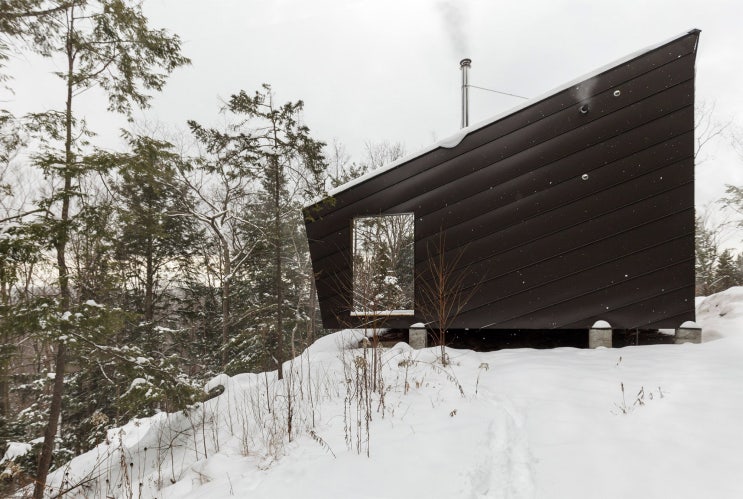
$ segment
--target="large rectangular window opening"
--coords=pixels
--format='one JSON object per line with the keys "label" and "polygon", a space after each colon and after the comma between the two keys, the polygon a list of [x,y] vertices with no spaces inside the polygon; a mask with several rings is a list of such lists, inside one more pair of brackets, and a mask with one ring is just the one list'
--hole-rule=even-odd
{"label": "large rectangular window opening", "polygon": [[414,215],[410,213],[354,218],[353,223],[353,303],[351,316],[379,315],[395,316],[414,315]]}

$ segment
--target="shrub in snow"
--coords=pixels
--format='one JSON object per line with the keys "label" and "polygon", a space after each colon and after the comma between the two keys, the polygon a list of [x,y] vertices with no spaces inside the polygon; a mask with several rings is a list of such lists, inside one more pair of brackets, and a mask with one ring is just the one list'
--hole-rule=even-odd
{"label": "shrub in snow", "polygon": [[4,495],[25,485],[32,482],[33,476],[36,470],[36,457],[40,449],[42,443],[39,439],[32,443],[18,442],[8,442],[3,458],[0,461],[0,495]]}

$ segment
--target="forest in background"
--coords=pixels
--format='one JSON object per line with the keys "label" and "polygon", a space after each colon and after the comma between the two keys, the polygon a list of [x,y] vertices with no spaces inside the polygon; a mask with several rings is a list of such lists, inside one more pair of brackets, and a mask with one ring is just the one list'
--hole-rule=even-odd
{"label": "forest in background", "polygon": [[[312,137],[302,118],[303,102],[279,103],[269,85],[255,91],[237,90],[214,114],[224,117],[221,129],[188,122],[190,136],[169,140],[162,135],[122,131],[129,148],[116,153],[95,147],[96,133],[77,112],[78,95],[93,87],[104,90],[109,104],[100,110],[131,116],[134,109],[148,106],[152,93],[161,90],[171,72],[190,61],[181,53],[179,37],[149,26],[138,3],[120,0],[47,2],[39,1],[0,1],[1,57],[15,51],[29,51],[66,62],[59,76],[59,109],[14,116],[4,110],[0,116],[0,313],[0,450],[11,441],[35,443],[15,474],[42,484],[47,470],[88,449],[103,438],[106,430],[136,417],[181,409],[205,396],[201,388],[214,374],[271,370],[319,335],[317,308],[300,207],[332,186],[399,157],[403,151],[399,144],[367,144],[365,161],[352,164],[341,143],[328,146]],[[6,89],[12,90],[12,75],[3,74]]]}
{"label": "forest in background", "polygon": [[[405,148],[399,143],[367,143],[365,157],[353,162],[340,143],[321,142],[302,121],[303,102],[282,102],[269,86],[236,92],[214,111],[224,123],[218,128],[189,121],[189,135],[176,137],[135,124],[122,133],[129,147],[117,152],[96,148],[96,133],[76,109],[80,94],[92,88],[101,89],[108,99],[99,110],[131,117],[134,109],[148,107],[152,94],[162,90],[170,74],[189,62],[177,35],[149,26],[138,3],[125,0],[0,0],[0,62],[16,51],[28,51],[60,61],[57,109],[15,115],[0,109],[0,452],[12,441],[34,443],[33,451],[17,462],[10,486],[34,480],[42,491],[48,470],[91,448],[105,436],[107,429],[155,412],[179,410],[205,397],[201,386],[217,373],[269,372],[324,333],[321,329],[300,208],[330,188],[401,157]],[[697,292],[704,295],[743,283],[743,254],[722,247],[723,225],[701,213],[697,218]],[[698,150],[706,144],[704,138],[727,134],[735,141],[732,125],[716,123],[711,115],[700,112]],[[743,217],[743,188],[730,185],[720,207]],[[0,68],[5,88],[12,91],[13,77]]]}

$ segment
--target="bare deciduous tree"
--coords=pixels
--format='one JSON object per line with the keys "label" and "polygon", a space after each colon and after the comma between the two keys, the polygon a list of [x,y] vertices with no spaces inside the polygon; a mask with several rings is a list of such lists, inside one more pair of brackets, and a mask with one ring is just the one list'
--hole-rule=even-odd
{"label": "bare deciduous tree", "polygon": [[702,150],[707,148],[708,144],[717,138],[724,136],[730,129],[733,123],[733,119],[722,120],[716,116],[715,109],[715,103],[710,104],[706,102],[702,102],[695,107],[695,124],[694,128],[695,142],[694,158],[697,165],[704,163],[708,158],[701,154]]}
{"label": "bare deciduous tree", "polygon": [[422,302],[418,305],[427,321],[427,328],[433,330],[438,344],[441,350],[441,363],[446,366],[449,362],[446,351],[447,333],[453,322],[462,311],[477,290],[477,285],[467,287],[465,281],[468,274],[468,267],[462,261],[465,252],[465,248],[452,252],[447,252],[445,234],[440,230],[436,246],[427,248],[428,257],[426,266],[417,279],[420,289],[420,295]]}
{"label": "bare deciduous tree", "polygon": [[400,142],[391,142],[387,141],[377,142],[367,141],[364,145],[365,153],[364,164],[368,170],[373,170],[387,165],[401,158],[405,155],[405,146]]}

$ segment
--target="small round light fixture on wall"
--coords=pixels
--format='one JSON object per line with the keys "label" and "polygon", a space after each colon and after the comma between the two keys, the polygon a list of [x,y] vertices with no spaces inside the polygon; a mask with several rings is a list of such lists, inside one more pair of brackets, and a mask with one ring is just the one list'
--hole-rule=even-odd
{"label": "small round light fixture on wall", "polygon": [[614,91],[613,94],[614,97],[619,97],[621,95],[621,91],[618,89]]}
{"label": "small round light fixture on wall", "polygon": [[583,173],[585,174],[582,174],[581,178],[584,182],[585,181],[589,179],[589,175],[587,173]]}
{"label": "small round light fixture on wall", "polygon": [[589,110],[589,108],[588,104],[584,104],[580,106],[579,111],[580,113],[584,115],[588,114]]}

